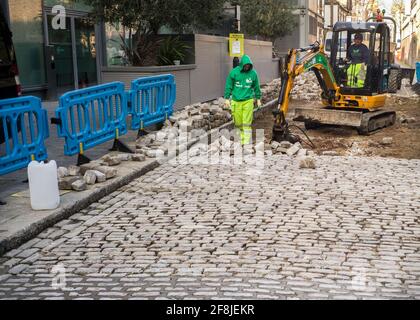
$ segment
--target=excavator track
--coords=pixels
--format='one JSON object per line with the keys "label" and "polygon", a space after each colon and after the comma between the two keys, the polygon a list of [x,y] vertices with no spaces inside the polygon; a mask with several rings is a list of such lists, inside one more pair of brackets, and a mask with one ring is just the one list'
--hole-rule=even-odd
{"label": "excavator track", "polygon": [[362,119],[362,124],[358,129],[359,135],[371,135],[382,129],[392,126],[396,123],[396,116],[397,118],[396,112],[392,111],[378,111],[374,112],[364,113]]}

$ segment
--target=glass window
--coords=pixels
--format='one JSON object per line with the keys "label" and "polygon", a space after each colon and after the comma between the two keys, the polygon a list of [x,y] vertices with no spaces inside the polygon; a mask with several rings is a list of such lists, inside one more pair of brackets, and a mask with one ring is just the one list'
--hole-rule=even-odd
{"label": "glass window", "polygon": [[[339,61],[347,58],[347,47],[348,39],[347,41],[348,35],[348,31],[341,31],[343,32],[339,32],[338,39],[337,57],[337,61]],[[332,52],[332,47],[331,50]]]}
{"label": "glass window", "polygon": [[105,24],[106,36],[106,46],[107,66],[122,66],[128,64],[125,53],[123,47],[124,41],[129,42],[128,32],[121,27],[115,27],[109,24]]}
{"label": "glass window", "polygon": [[44,54],[43,24],[42,23],[42,0],[11,0],[9,4],[11,23],[11,28],[18,66],[20,73],[20,80],[24,86],[31,86],[44,85],[46,82]]}

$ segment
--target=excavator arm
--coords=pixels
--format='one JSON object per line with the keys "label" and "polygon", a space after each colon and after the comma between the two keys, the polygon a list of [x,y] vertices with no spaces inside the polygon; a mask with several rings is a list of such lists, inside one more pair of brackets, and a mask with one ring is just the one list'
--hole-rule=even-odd
{"label": "excavator arm", "polygon": [[340,89],[336,81],[331,67],[321,45],[317,42],[306,48],[294,49],[290,50],[286,58],[285,67],[282,73],[282,84],[278,102],[278,107],[274,113],[275,119],[275,123],[273,131],[273,140],[278,141],[285,141],[296,142],[289,132],[288,124],[286,118],[289,108],[290,95],[292,91],[296,77],[305,72],[312,70],[315,74],[322,90],[322,98],[332,104],[335,96],[339,94]]}

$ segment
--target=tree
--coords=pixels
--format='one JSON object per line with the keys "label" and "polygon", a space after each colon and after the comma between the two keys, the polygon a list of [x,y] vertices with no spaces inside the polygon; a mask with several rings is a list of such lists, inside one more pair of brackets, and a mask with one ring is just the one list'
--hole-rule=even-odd
{"label": "tree", "polygon": [[157,35],[161,27],[166,26],[179,33],[189,31],[195,28],[204,27],[212,27],[221,15],[223,8],[224,0],[83,0],[83,2],[93,7],[93,11],[91,15],[97,20],[106,22],[115,25],[117,24],[127,29],[129,33],[129,40],[127,44],[124,38],[122,47],[131,64],[136,65],[145,65],[149,57],[158,50],[159,44]]}
{"label": "tree", "polygon": [[292,1],[288,0],[241,0],[242,22],[244,29],[247,34],[260,36],[265,40],[270,40],[274,42],[275,38],[283,37],[291,33],[297,25],[296,18],[292,13],[293,8]]}
{"label": "tree", "polygon": [[405,16],[405,9],[404,0],[393,0],[391,11],[392,16],[394,17],[397,23],[397,26],[400,38],[401,40],[402,34],[402,28]]}

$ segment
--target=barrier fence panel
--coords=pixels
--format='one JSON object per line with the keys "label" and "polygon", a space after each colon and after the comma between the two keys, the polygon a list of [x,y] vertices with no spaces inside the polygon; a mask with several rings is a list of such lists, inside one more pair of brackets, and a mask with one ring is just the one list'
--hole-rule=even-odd
{"label": "barrier fence panel", "polygon": [[45,144],[45,140],[49,137],[48,116],[46,110],[42,109],[40,98],[29,96],[17,98],[0,100],[0,175],[4,175],[27,167],[32,160],[41,161],[47,160],[48,156]]}
{"label": "barrier fence panel", "polygon": [[127,96],[123,82],[114,82],[108,84],[87,88],[66,93],[60,99],[58,108],[56,111],[56,119],[52,119],[54,124],[58,124],[58,133],[60,137],[65,138],[65,155],[69,156],[78,155],[83,155],[85,151],[99,145],[112,140],[118,141],[119,137],[127,133],[127,118],[128,114],[127,105]]}
{"label": "barrier fence panel", "polygon": [[131,89],[129,93],[129,113],[132,118],[132,130],[143,130],[147,127],[164,122],[172,115],[176,97],[176,90],[175,77],[172,75],[162,75],[150,77],[140,78],[131,82]]}

